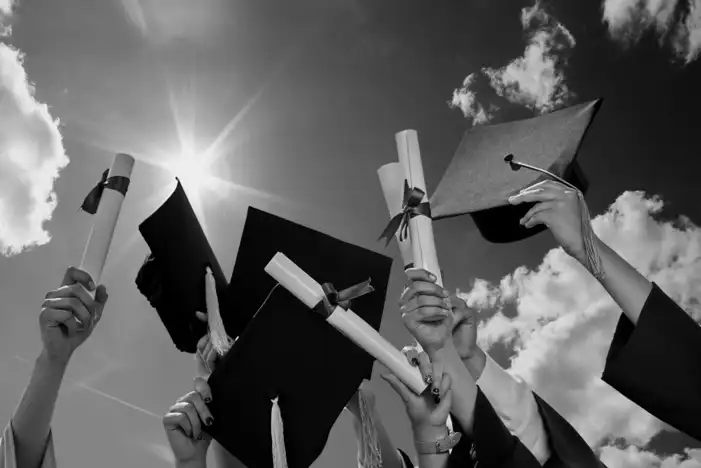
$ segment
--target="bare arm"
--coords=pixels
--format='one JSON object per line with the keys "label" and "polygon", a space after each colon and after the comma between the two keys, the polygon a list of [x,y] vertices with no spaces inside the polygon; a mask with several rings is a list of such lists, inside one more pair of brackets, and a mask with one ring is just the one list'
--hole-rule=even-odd
{"label": "bare arm", "polygon": [[621,308],[623,312],[633,324],[637,324],[641,311],[652,289],[652,283],[648,280],[600,239],[596,238],[600,254],[605,278],[598,280],[606,290]]}
{"label": "bare arm", "polygon": [[11,424],[15,440],[16,457],[18,466],[24,468],[39,468],[43,460],[50,432],[50,426],[59,391],[67,366],[67,362],[51,361],[43,352],[36,360],[31,379],[11,420]]}

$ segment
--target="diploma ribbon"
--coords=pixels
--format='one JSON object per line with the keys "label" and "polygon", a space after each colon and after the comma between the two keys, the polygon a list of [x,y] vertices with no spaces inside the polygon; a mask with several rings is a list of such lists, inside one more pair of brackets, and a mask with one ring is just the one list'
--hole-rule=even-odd
{"label": "diploma ribbon", "polygon": [[321,314],[324,318],[328,318],[335,310],[339,306],[345,309],[349,308],[351,301],[374,291],[374,287],[370,284],[372,279],[368,280],[338,292],[331,283],[324,283],[322,287],[324,294],[322,300],[314,309],[314,311]]}
{"label": "diploma ribbon", "polygon": [[103,193],[106,188],[114,190],[120,193],[124,196],[126,195],[130,181],[129,177],[119,176],[108,177],[109,169],[108,169],[103,172],[101,179],[93,189],[89,193],[84,200],[81,206],[82,210],[90,214],[94,215],[97,211]]}
{"label": "diploma ribbon", "polygon": [[424,191],[418,188],[410,188],[406,179],[404,185],[404,191],[402,211],[392,218],[382,233],[378,240],[386,238],[386,246],[388,245],[395,234],[399,231],[399,240],[402,241],[407,238],[410,219],[421,215],[431,218],[430,205],[428,202],[421,203],[425,195]]}

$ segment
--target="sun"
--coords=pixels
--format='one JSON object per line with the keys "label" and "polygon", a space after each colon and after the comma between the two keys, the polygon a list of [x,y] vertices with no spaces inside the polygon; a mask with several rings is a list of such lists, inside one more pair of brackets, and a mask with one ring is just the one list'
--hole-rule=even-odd
{"label": "sun", "polygon": [[204,158],[195,153],[189,152],[184,152],[172,162],[171,170],[181,181],[184,186],[193,191],[198,193],[208,186],[213,176],[212,175],[209,166]]}

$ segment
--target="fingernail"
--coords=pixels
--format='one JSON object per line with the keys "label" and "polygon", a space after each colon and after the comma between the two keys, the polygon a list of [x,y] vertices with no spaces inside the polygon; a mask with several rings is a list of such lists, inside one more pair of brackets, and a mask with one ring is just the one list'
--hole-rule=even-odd
{"label": "fingernail", "polygon": [[440,395],[440,391],[439,388],[435,387],[434,386],[431,390],[431,392],[435,395]]}
{"label": "fingernail", "polygon": [[452,309],[452,303],[450,299],[451,298],[444,298],[443,301],[444,306],[449,309]]}
{"label": "fingernail", "polygon": [[201,434],[196,438],[199,440],[203,440],[204,436],[205,435]]}
{"label": "fingernail", "polygon": [[419,362],[417,358],[413,358],[412,357],[411,362],[414,366],[418,366],[419,364]]}
{"label": "fingernail", "polygon": [[429,278],[430,278],[432,282],[433,280],[434,282],[438,279],[437,278],[434,274],[430,273],[429,274]]}
{"label": "fingernail", "polygon": [[205,423],[207,426],[211,426],[213,422],[213,418],[212,417],[208,417],[205,422]]}
{"label": "fingernail", "polygon": [[444,290],[443,288],[442,293],[445,297],[449,297],[450,295],[449,291],[445,289]]}
{"label": "fingernail", "polygon": [[91,291],[95,289],[95,283],[92,281],[91,280],[88,284],[89,291],[90,289]]}
{"label": "fingernail", "polygon": [[424,379],[426,383],[427,384],[429,385],[433,383],[433,380],[431,375],[429,374],[430,375],[426,375],[425,379]]}
{"label": "fingernail", "polygon": [[212,399],[212,398],[208,396],[209,397],[207,397],[204,399],[205,403],[211,403]]}
{"label": "fingernail", "polygon": [[434,394],[433,397],[434,402],[437,404],[439,404],[441,400],[440,396]]}

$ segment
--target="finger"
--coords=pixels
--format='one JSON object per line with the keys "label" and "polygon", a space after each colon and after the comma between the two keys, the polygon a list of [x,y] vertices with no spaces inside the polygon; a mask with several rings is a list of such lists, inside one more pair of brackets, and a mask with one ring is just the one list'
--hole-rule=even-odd
{"label": "finger", "polygon": [[402,382],[398,378],[392,374],[381,374],[381,377],[389,384],[405,403],[409,403],[413,396],[410,389]]}
{"label": "finger", "polygon": [[104,285],[98,285],[95,294],[95,302],[96,302],[103,306],[105,305],[108,299],[108,296],[106,288]]}
{"label": "finger", "polygon": [[402,293],[399,300],[400,304],[406,303],[406,302],[411,300],[417,296],[425,295],[438,297],[440,298],[449,297],[450,293],[440,286],[432,282],[420,281],[416,281],[411,283]]}
{"label": "finger", "polygon": [[212,400],[212,394],[211,389],[207,382],[204,378],[200,377],[196,377],[193,381],[195,391],[199,393],[202,397],[205,403],[210,403]]}
{"label": "finger", "polygon": [[207,323],[208,321],[208,317],[206,313],[199,311],[196,312],[196,317],[201,321]]}
{"label": "finger", "polygon": [[47,293],[45,297],[47,299],[67,297],[72,297],[80,300],[87,308],[91,306],[94,301],[89,292],[79,284],[73,284],[71,285],[66,285]]}
{"label": "finger", "polygon": [[199,420],[203,422],[206,426],[210,426],[213,422],[213,418],[211,413],[205,403],[203,397],[197,390],[189,393],[184,399],[184,401],[191,403],[195,408],[197,412]]}
{"label": "finger", "polygon": [[549,188],[542,187],[540,188],[534,189],[521,192],[513,196],[508,199],[509,203],[513,205],[517,205],[523,203],[534,202],[553,201],[562,197],[562,193],[556,190]]}
{"label": "finger", "polygon": [[[193,403],[184,400],[185,396],[180,402],[173,406],[172,410],[185,414],[191,427],[191,437],[199,440],[201,433],[201,423],[199,415]],[[193,393],[197,392],[190,392]]]}
{"label": "finger", "polygon": [[419,352],[415,347],[411,346],[405,346],[402,350],[402,352],[405,356],[410,364],[415,367],[418,367],[419,363],[418,358]]}
{"label": "finger", "polygon": [[42,305],[43,308],[61,309],[66,310],[72,313],[74,317],[78,319],[82,324],[86,325],[91,322],[91,314],[82,302],[78,299],[74,297],[58,297],[56,298],[50,298],[45,300]]}
{"label": "finger", "polygon": [[435,404],[440,402],[444,392],[443,393],[442,385],[444,378],[443,367],[443,363],[441,359],[439,354],[434,352],[432,357],[433,359],[431,363],[430,362],[432,373],[433,379],[433,383],[431,387],[431,391]]}
{"label": "finger", "polygon": [[43,308],[40,317],[47,322],[52,323],[57,325],[60,324],[66,327],[71,335],[75,334],[79,330],[79,325],[70,311],[62,309]]}
{"label": "finger", "polygon": [[537,225],[543,224],[549,227],[550,225],[550,219],[551,211],[543,211],[534,215],[524,222],[523,227],[530,228]]}
{"label": "finger", "polygon": [[202,336],[198,342],[196,347],[197,351],[198,354],[203,355],[205,351],[207,344],[210,338],[208,333],[207,335]]}
{"label": "finger", "polygon": [[437,280],[436,276],[426,270],[418,268],[413,268],[405,270],[405,274],[406,274],[410,281],[421,281],[434,283]]}
{"label": "finger", "polygon": [[425,383],[431,386],[434,382],[433,370],[432,365],[427,354],[425,353],[418,353],[418,366],[421,373],[423,379]]}
{"label": "finger", "polygon": [[548,178],[534,184],[520,191],[520,193],[530,191],[536,189],[550,189],[563,192],[561,191],[569,190],[570,188],[555,180]]}
{"label": "finger", "polygon": [[175,409],[171,407],[171,411],[164,416],[163,420],[163,424],[166,431],[181,431],[187,438],[193,438],[192,427],[187,416],[187,415],[177,410],[173,411]]}
{"label": "finger", "polygon": [[86,272],[75,267],[69,267],[65,274],[62,282],[62,286],[74,284],[81,284],[85,287],[90,291],[95,290],[95,284],[92,279],[90,275]]}
{"label": "finger", "polygon": [[220,356],[216,348],[212,345],[211,345],[205,356],[205,361],[208,368],[213,372],[217,361]]}
{"label": "finger", "polygon": [[447,419],[448,415],[449,415],[452,403],[452,391],[453,390],[449,389],[445,392],[444,392],[440,402],[434,410],[434,414],[441,415],[441,419]]}
{"label": "finger", "polygon": [[446,316],[452,308],[451,300],[447,297],[440,297],[423,295],[419,295],[404,304],[400,306],[400,312],[403,316],[423,308],[431,309],[420,314],[423,318],[437,314]]}
{"label": "finger", "polygon": [[520,223],[523,224],[530,218],[534,215],[542,211],[549,210],[553,208],[557,205],[557,201],[547,201],[545,202],[541,202],[536,204],[520,219]]}

